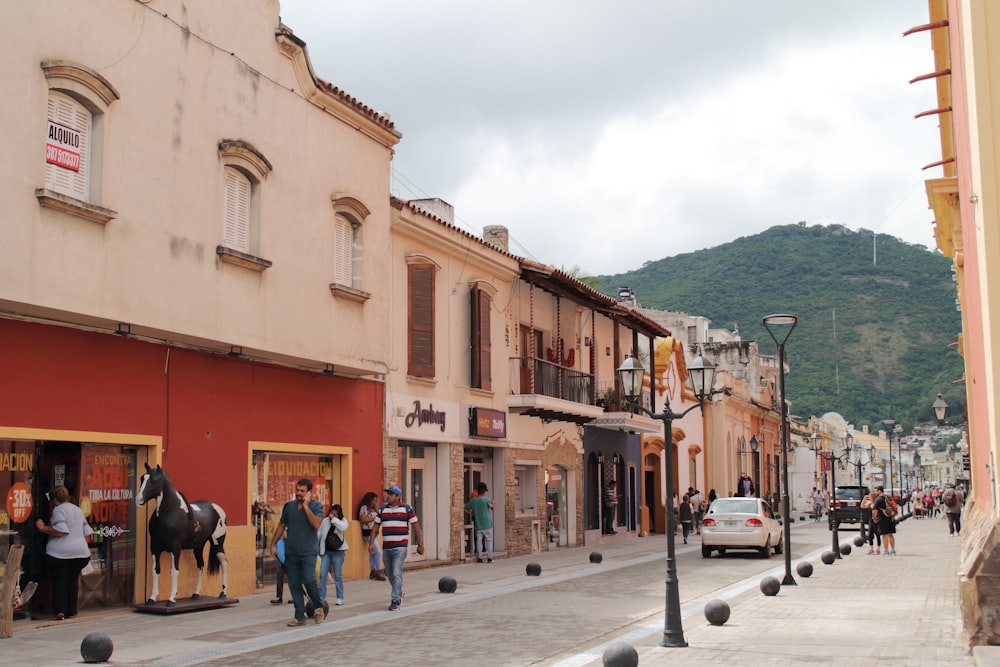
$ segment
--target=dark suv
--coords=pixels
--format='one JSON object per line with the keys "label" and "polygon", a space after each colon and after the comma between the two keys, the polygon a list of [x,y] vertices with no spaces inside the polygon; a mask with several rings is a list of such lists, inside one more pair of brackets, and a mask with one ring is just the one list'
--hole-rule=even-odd
{"label": "dark suv", "polygon": [[868,486],[848,485],[837,485],[836,490],[836,503],[831,498],[831,506],[828,515],[828,522],[830,529],[843,523],[858,524],[861,520],[861,502],[865,495],[869,494]]}

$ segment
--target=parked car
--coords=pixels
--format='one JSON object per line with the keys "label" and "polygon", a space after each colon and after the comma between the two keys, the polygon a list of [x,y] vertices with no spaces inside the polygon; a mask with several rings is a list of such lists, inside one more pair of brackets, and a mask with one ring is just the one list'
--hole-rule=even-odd
{"label": "parked car", "polygon": [[865,486],[853,485],[837,485],[836,490],[836,502],[831,498],[828,516],[828,525],[831,530],[842,523],[860,524],[861,519],[861,510],[860,505],[862,500],[869,492],[869,488]]}
{"label": "parked car", "polygon": [[716,499],[703,519],[701,528],[702,548],[702,557],[709,558],[715,550],[722,556],[730,549],[751,549],[758,550],[763,558],[770,558],[772,548],[775,554],[781,554],[784,548],[782,526],[781,522],[776,519],[769,504],[762,499],[750,497],[729,497]]}

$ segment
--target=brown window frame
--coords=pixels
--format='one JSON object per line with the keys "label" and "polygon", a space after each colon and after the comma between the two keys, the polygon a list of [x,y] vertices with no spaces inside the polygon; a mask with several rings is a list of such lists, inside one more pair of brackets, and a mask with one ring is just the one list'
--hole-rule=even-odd
{"label": "brown window frame", "polygon": [[435,374],[435,333],[434,329],[435,313],[434,289],[435,285],[435,267],[430,264],[409,264],[408,272],[408,375],[424,378],[433,378]]}
{"label": "brown window frame", "polygon": [[471,293],[471,387],[485,390],[492,390],[491,344],[490,318],[492,303],[492,298],[487,292],[479,288],[472,288]]}

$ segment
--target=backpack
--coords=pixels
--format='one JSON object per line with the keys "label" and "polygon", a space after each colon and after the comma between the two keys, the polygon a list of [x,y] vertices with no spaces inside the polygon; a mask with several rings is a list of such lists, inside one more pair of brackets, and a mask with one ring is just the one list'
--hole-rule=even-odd
{"label": "backpack", "polygon": [[958,499],[954,489],[949,487],[944,493],[942,497],[943,503],[949,507],[955,507],[958,503]]}
{"label": "backpack", "polygon": [[343,537],[337,533],[336,529],[332,525],[326,537],[325,543],[326,551],[336,551],[340,550],[344,543]]}
{"label": "backpack", "polygon": [[891,496],[887,497],[887,502],[886,515],[889,517],[893,517],[897,516],[898,512],[898,505],[894,499]]}

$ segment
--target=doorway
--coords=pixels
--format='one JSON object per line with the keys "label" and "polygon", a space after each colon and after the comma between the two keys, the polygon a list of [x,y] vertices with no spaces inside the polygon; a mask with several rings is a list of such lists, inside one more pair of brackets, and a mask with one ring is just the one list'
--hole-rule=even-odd
{"label": "doorway", "polygon": [[408,562],[416,562],[436,559],[438,551],[438,530],[434,499],[436,494],[435,468],[436,462],[436,448],[425,443],[401,441],[399,446],[400,478],[403,482],[403,501],[408,503],[413,507],[421,527],[425,550],[423,556],[416,552],[417,543],[411,527]]}
{"label": "doorway", "polygon": [[546,530],[547,540],[550,547],[568,546],[569,542],[569,518],[567,514],[568,496],[567,486],[568,474],[566,469],[561,466],[552,466],[546,470],[546,497],[547,519]]}

